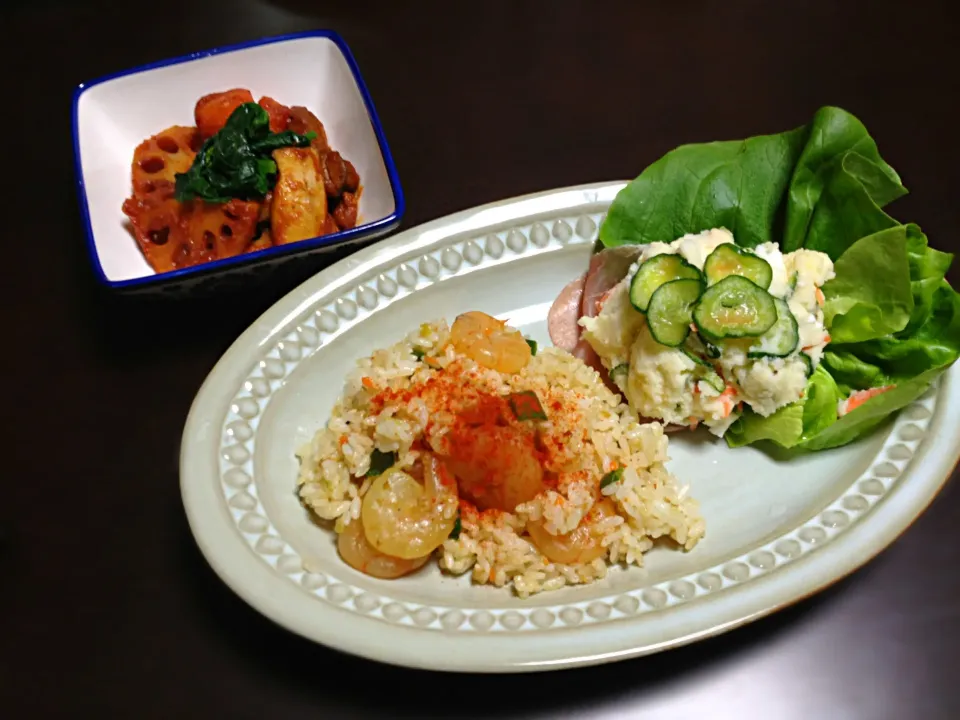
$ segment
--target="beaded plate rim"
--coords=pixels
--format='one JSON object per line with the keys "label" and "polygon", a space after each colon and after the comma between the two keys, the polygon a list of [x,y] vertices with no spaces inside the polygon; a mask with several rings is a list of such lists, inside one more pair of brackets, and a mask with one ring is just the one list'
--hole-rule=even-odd
{"label": "beaded plate rim", "polygon": [[[581,243],[592,243],[607,207],[624,183],[600,183],[521,197],[465,211],[403,232],[332,265],[276,303],[224,355],[198,393],[186,425],[181,454],[181,490],[192,530],[207,560],[230,587],[261,612],[301,634],[348,651],[391,662],[438,669],[491,670],[541,669],[592,662],[584,657],[551,660],[547,648],[532,661],[516,663],[503,656],[483,662],[458,661],[464,667],[451,667],[450,656],[441,663],[419,653],[413,660],[394,657],[387,643],[378,643],[374,653],[364,653],[362,644],[331,628],[317,628],[321,615],[329,611],[341,626],[346,613],[376,635],[391,627],[437,640],[500,643],[506,638],[535,634],[537,643],[560,630],[607,636],[609,627],[678,614],[703,605],[697,601],[728,598],[765,580],[776,580],[869,523],[898,490],[921,454],[928,455],[934,444],[926,439],[938,413],[938,396],[957,386],[948,379],[900,413],[876,457],[860,478],[813,518],[769,542],[708,569],[590,601],[524,608],[495,609],[414,604],[370,591],[311,566],[278,534],[257,495],[253,468],[258,420],[279,388],[298,364],[351,328],[409,294],[476,270]],[[315,616],[290,624],[283,604],[251,592],[252,575],[232,567],[257,562],[270,580],[309,603]],[[945,449],[945,473],[933,475],[928,502],[951,471],[960,450]],[[821,586],[834,581],[866,560],[848,569],[839,567],[824,577]],[[657,649],[640,644],[620,651],[624,657]],[[900,518],[904,527],[923,509]],[[215,508],[220,528],[210,523]],[[203,427],[202,441],[195,434],[199,423]],[[875,548],[877,553],[897,535]],[[720,631],[714,625],[699,632]],[[667,644],[681,644],[677,636]]]}

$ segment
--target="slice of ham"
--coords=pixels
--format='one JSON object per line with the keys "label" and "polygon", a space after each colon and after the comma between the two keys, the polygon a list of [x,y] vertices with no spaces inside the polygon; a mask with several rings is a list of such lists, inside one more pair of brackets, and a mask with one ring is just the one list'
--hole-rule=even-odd
{"label": "slice of ham", "polygon": [[631,265],[639,256],[642,251],[642,247],[636,246],[621,246],[621,247],[606,249],[592,256],[584,284],[581,312],[582,316],[593,317],[598,314],[607,293],[625,277]]}
{"label": "slice of ham", "polygon": [[593,255],[587,272],[569,283],[563,288],[551,307],[548,317],[548,329],[553,345],[568,351],[599,372],[608,388],[616,394],[621,393],[609,377],[609,373],[592,347],[582,336],[579,321],[581,316],[594,317],[598,310],[598,299],[602,297],[625,276],[630,265],[638,254],[635,248],[629,248],[625,251],[619,248],[612,250],[605,250]]}
{"label": "slice of ham", "polygon": [[586,272],[563,288],[551,307],[548,317],[548,329],[551,340],[555,346],[571,353],[599,372],[613,392],[620,392],[609,380],[608,373],[602,364],[598,355],[581,335],[582,329],[578,323],[581,313],[584,285],[587,278]]}
{"label": "slice of ham", "polygon": [[584,273],[564,287],[552,305],[548,317],[548,329],[551,340],[555,346],[572,353],[580,340],[581,329],[578,323],[583,295],[584,286],[587,275]]}
{"label": "slice of ham", "polygon": [[551,339],[556,346],[573,353],[585,361],[596,353],[581,339],[581,329],[578,323],[580,316],[593,317],[597,315],[601,306],[600,302],[618,282],[624,278],[630,266],[638,256],[640,251],[636,246],[624,246],[619,248],[607,249],[593,255],[587,272],[566,285],[555,300],[548,315],[548,328]]}
{"label": "slice of ham", "polygon": [[[569,283],[563,288],[551,307],[548,317],[548,332],[554,345],[569,352],[597,371],[608,388],[617,395],[622,395],[621,390],[614,384],[596,352],[582,336],[579,317],[594,317],[598,314],[607,295],[626,275],[630,267],[643,249],[636,246],[623,246],[617,248],[605,249],[592,255],[587,272]],[[666,425],[665,431],[670,432],[686,428],[676,425]],[[641,422],[653,422],[653,419],[641,417]]]}

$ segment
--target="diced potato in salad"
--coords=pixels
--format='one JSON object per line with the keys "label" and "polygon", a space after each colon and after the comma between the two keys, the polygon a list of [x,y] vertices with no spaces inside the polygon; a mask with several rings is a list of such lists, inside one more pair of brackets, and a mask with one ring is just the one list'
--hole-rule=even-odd
{"label": "diced potato in salad", "polygon": [[830,338],[824,323],[822,285],[834,277],[833,263],[826,254],[803,249],[783,255],[776,243],[765,243],[751,250],[737,247],[729,230],[719,228],[684,236],[672,242],[647,244],[627,275],[608,295],[597,316],[580,318],[584,338],[590,343],[631,406],[644,416],[658,418],[668,423],[695,426],[701,422],[721,437],[747,406],[764,417],[799,399]]}

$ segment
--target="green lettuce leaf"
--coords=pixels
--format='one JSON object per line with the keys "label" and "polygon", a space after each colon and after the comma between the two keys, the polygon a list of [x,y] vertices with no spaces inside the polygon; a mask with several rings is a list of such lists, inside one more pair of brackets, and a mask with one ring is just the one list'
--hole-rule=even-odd
{"label": "green lettuce leaf", "polygon": [[774,225],[795,165],[800,155],[807,132],[804,128],[784,133],[754,137],[745,140],[686,145],[678,147],[650,166],[635,180],[618,193],[600,230],[600,241],[607,247],[658,241],[669,242],[685,234],[720,227],[730,230],[742,246],[753,247],[771,239]]}
{"label": "green lettuce leaf", "polygon": [[[906,233],[910,226],[901,226],[905,241],[902,248],[911,255],[906,272],[911,295],[911,311],[896,310],[897,324],[905,323],[901,330],[860,342],[830,344],[820,364],[810,378],[803,399],[783,408],[766,418],[748,411],[729,429],[725,437],[731,448],[766,440],[783,447],[801,450],[822,450],[847,444],[879,426],[885,419],[923,394],[934,379],[960,356],[960,298],[943,277],[952,257],[926,247],[926,239],[914,225],[911,240]],[[869,259],[862,258],[864,265],[837,263],[838,278],[849,269],[861,281],[832,286],[831,293],[844,286],[850,297],[849,307],[869,306],[869,293],[856,290],[868,286],[870,277],[880,277],[884,266],[871,268]],[[893,389],[876,396],[843,417],[838,417],[838,403],[856,391],[893,385]],[[865,322],[846,326],[852,335],[858,328],[862,337],[872,337],[876,326]],[[864,311],[863,316],[880,323],[890,320],[880,312],[871,314]],[[832,300],[825,285],[826,310]],[[850,253],[869,237],[850,247]],[[837,326],[834,319],[831,335]],[[888,309],[892,317],[896,309]]]}
{"label": "green lettuce leaf", "polygon": [[869,385],[850,385],[854,387],[871,387],[908,380],[929,370],[943,369],[960,357],[960,297],[945,280],[941,279],[932,297],[929,312],[919,327],[914,330],[896,333],[872,340],[834,348],[856,357],[865,365],[872,365],[881,371]]}
{"label": "green lettuce leaf", "polygon": [[605,247],[661,241],[667,243],[685,234],[723,226],[732,232],[740,245],[750,248],[767,241],[779,241],[784,252],[804,247],[825,252],[835,260],[859,238],[899,224],[880,209],[907,192],[895,171],[881,159],[875,143],[859,119],[842,109],[828,106],[820,109],[808,125],[779,134],[758,136],[742,140],[683,145],[664,155],[618,193],[601,228],[599,238]]}
{"label": "green lettuce leaf", "polygon": [[844,394],[848,394],[854,389],[861,389],[884,386],[891,383],[883,369],[845,350],[831,349],[829,345],[822,359],[822,364],[829,372]]}
{"label": "green lettuce leaf", "polygon": [[803,426],[802,441],[807,441],[817,436],[836,422],[838,415],[838,405],[842,398],[843,394],[833,377],[821,364],[815,370],[808,382],[802,402],[803,406]]}
{"label": "green lettuce leaf", "polygon": [[875,396],[815,434],[798,444],[799,449],[811,451],[822,450],[842,446],[862,436],[881,424],[893,414],[911,403],[923,394],[940,373],[940,369],[934,369],[923,373],[888,391]]}
{"label": "green lettuce leaf", "polygon": [[897,226],[859,239],[842,254],[833,266],[837,276],[822,287],[825,298],[824,317],[833,343],[841,344],[875,339],[903,329],[910,320],[914,305],[907,248],[907,232],[905,226]]}
{"label": "green lettuce leaf", "polygon": [[766,440],[786,448],[794,447],[801,440],[803,433],[803,401],[782,407],[767,418],[747,410],[732,424],[723,436],[729,447],[739,447]]}
{"label": "green lettuce leaf", "polygon": [[793,448],[815,437],[837,421],[838,405],[843,396],[829,372],[821,365],[815,369],[809,380],[802,399],[780,409],[770,416],[764,417],[748,410],[733,424],[724,437],[730,447],[737,447],[765,440],[770,441],[785,448]]}
{"label": "green lettuce leaf", "polygon": [[[960,297],[944,278],[954,257],[931,248],[919,226],[899,223],[882,208],[907,192],[896,172],[881,157],[873,139],[859,120],[840,108],[822,107],[808,125],[783,133],[740,140],[681,146],[654,163],[617,195],[600,230],[600,243],[605,247],[671,241],[683,235],[717,227],[730,229],[739,245],[750,247],[776,240],[785,253],[802,248],[826,253],[834,261],[836,277],[823,287],[825,321],[832,340],[815,372],[811,375],[803,399],[765,418],[748,411],[724,435],[732,447],[766,440],[790,448],[817,450],[844,444],[868,432],[925,391],[935,377],[960,357]],[[896,386],[838,418],[837,405],[855,391],[892,385]]]}
{"label": "green lettuce leaf", "polygon": [[861,122],[851,114],[835,107],[824,107],[816,113],[810,125],[805,146],[793,171],[786,210],[786,222],[781,247],[785,253],[802,247],[827,253],[835,260],[858,239],[899,224],[879,209],[907,192],[895,171],[881,159],[876,145]]}
{"label": "green lettuce leaf", "polygon": [[934,298],[942,284],[953,259],[953,255],[930,248],[926,236],[916,224],[907,224],[907,249],[910,268],[911,287],[914,301],[914,307],[910,321],[905,329],[908,333],[923,325],[935,310]]}

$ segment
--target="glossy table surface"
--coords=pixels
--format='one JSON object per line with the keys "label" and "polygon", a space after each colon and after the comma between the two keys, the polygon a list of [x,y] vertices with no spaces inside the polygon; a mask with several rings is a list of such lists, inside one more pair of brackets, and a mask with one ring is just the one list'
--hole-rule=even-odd
{"label": "glossy table surface", "polygon": [[329,260],[303,264],[298,277],[223,300],[155,305],[120,300],[100,291],[90,270],[75,199],[69,117],[70,92],[78,82],[146,62],[247,39],[318,27],[338,29],[354,51],[386,130],[409,202],[404,228],[477,204],[552,187],[631,177],[676,144],[780,131],[804,123],[821,104],[839,104],[861,117],[912,193],[894,205],[894,215],[920,223],[939,249],[960,251],[957,11],[951,2],[733,2],[615,3],[560,2],[470,3],[335,3],[258,0],[148,3],[13,1],[0,10],[6,110],[2,114],[5,212],[3,279],[3,500],[0,505],[0,717],[89,717],[358,718],[390,717],[743,718],[960,718],[960,487],[953,481],[913,527],[874,562],[817,597],[727,635],[661,655],[596,668],[531,676],[456,676],[407,671],[347,657],[288,634],[256,614],[219,582],[195,548],[180,502],[177,466],[181,429],[194,394],[222,352],[271,303]]}

